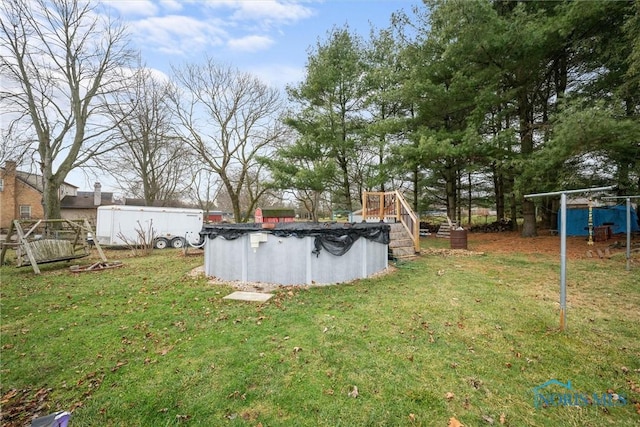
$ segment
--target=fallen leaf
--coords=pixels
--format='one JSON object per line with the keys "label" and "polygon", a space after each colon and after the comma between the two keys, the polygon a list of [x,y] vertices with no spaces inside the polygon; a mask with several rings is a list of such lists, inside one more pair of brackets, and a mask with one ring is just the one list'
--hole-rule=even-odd
{"label": "fallen leaf", "polygon": [[506,420],[506,415],[503,413],[502,413],[499,418],[500,424],[505,424]]}
{"label": "fallen leaf", "polygon": [[3,395],[1,401],[0,399],[0,403],[5,404],[19,393],[17,391],[16,389],[11,389],[4,395]]}
{"label": "fallen leaf", "polygon": [[413,423],[414,423],[416,419],[415,414],[411,413],[410,413],[408,417],[409,417],[409,420]]}
{"label": "fallen leaf", "polygon": [[111,372],[115,372],[123,366],[124,366],[129,362],[127,361],[119,361],[112,369],[111,367]]}
{"label": "fallen leaf", "polygon": [[349,397],[357,398],[359,394],[357,386],[353,386],[353,389],[348,394]]}
{"label": "fallen leaf", "polygon": [[491,417],[483,414],[482,419],[489,424],[494,424],[494,419]]}
{"label": "fallen leaf", "polygon": [[445,396],[446,399],[448,400],[452,400],[455,396],[455,394],[451,392],[447,392]]}
{"label": "fallen leaf", "polygon": [[169,346],[169,347],[164,348],[158,353],[163,356],[169,353],[173,348],[173,346]]}
{"label": "fallen leaf", "polygon": [[448,427],[464,427],[464,424],[463,424],[458,420],[454,417],[451,417],[449,420]]}
{"label": "fallen leaf", "polygon": [[466,396],[463,404],[463,407],[468,410],[470,407],[470,401],[468,396]]}
{"label": "fallen leaf", "polygon": [[71,405],[69,411],[74,413],[75,409],[79,408],[83,406],[83,402],[79,401]]}
{"label": "fallen leaf", "polygon": [[297,353],[303,350],[302,349],[301,347],[294,347],[293,350],[294,353]]}

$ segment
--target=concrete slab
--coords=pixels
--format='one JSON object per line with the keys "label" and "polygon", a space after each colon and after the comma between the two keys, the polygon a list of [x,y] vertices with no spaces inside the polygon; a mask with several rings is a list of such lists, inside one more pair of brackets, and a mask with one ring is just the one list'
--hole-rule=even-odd
{"label": "concrete slab", "polygon": [[237,291],[222,298],[225,299],[236,300],[256,302],[264,302],[270,299],[273,295],[273,294],[253,292]]}

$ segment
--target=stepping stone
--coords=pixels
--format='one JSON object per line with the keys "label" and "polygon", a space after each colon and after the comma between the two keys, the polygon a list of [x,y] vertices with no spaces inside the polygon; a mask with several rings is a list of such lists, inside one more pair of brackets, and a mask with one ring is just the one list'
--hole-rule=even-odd
{"label": "stepping stone", "polygon": [[233,300],[247,301],[256,302],[264,302],[270,299],[273,295],[273,294],[253,292],[237,291],[222,298],[224,299]]}

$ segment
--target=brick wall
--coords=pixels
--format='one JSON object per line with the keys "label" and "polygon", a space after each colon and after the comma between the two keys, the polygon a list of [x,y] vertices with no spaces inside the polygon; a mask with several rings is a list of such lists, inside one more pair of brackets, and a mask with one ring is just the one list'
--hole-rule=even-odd
{"label": "brick wall", "polygon": [[19,218],[20,208],[21,205],[27,205],[31,207],[31,218],[39,219],[44,218],[44,213],[42,205],[42,196],[40,192],[16,178],[15,167],[15,163],[7,161],[4,169],[0,171],[0,176],[4,184],[3,189],[0,193],[0,229],[4,230],[8,229],[13,219]]}

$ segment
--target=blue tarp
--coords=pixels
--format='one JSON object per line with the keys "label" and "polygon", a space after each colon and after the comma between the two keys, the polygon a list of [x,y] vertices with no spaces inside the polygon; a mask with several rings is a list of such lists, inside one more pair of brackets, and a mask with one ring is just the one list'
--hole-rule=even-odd
{"label": "blue tarp", "polygon": [[[606,225],[611,226],[611,229],[614,234],[623,233],[627,233],[627,210],[626,206],[613,206],[611,207],[598,207],[592,209],[593,225],[595,227]],[[567,208],[567,218],[566,231],[568,236],[588,236],[588,208]],[[640,231],[640,227],[638,223],[638,217],[634,209],[631,207],[631,232]],[[560,230],[560,211],[558,211],[558,230]]]}

